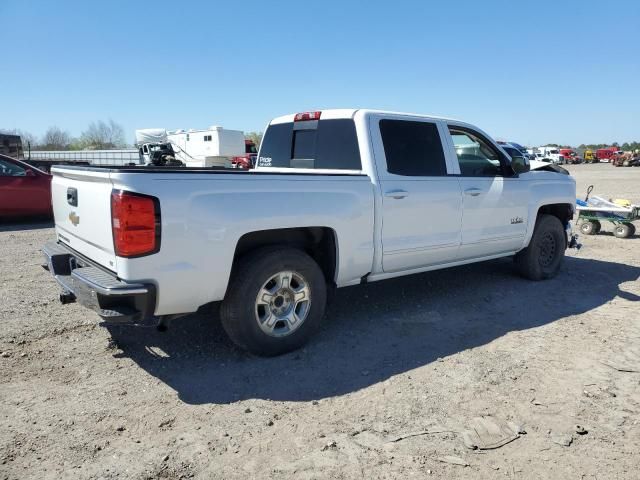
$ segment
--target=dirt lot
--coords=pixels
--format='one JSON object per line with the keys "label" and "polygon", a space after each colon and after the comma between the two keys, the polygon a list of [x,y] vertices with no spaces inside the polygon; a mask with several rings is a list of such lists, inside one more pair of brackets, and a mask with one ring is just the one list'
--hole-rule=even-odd
{"label": "dirt lot", "polygon": [[[255,358],[238,351],[227,341],[213,313],[193,315],[177,321],[167,334],[149,328],[103,328],[96,315],[76,305],[61,306],[57,300],[58,288],[40,265],[39,247],[54,234],[48,224],[0,224],[0,353],[0,479],[57,478],[511,478],[611,479],[640,477],[640,237],[623,240],[606,233],[583,239],[583,251],[569,253],[560,276],[538,284],[515,277],[509,259],[340,290],[319,336],[303,351],[271,359]],[[614,168],[608,165],[581,165],[569,167],[576,177],[580,197],[591,182],[602,196],[626,197],[640,203],[640,168]],[[511,421],[527,431],[499,449],[472,450],[465,447],[463,432],[478,424],[477,416],[501,426]],[[424,434],[398,440],[399,436],[413,432]]]}

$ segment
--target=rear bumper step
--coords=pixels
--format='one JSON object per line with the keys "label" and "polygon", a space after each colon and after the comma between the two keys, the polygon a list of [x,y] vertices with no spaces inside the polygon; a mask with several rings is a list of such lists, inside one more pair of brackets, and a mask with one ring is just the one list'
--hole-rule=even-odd
{"label": "rear bumper step", "polygon": [[120,280],[113,275],[95,266],[89,264],[64,245],[56,242],[48,242],[42,249],[45,262],[42,266],[50,271],[62,289],[59,300],[63,303],[71,303],[76,301],[82,305],[97,312],[106,324],[134,324],[155,325],[156,321],[153,316],[155,305],[156,291],[154,285],[141,283],[128,283]]}

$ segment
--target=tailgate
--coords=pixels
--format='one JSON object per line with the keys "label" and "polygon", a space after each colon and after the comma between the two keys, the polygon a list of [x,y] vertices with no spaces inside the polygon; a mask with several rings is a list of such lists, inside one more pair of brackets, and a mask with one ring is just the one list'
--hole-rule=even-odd
{"label": "tailgate", "polygon": [[111,222],[111,197],[112,185],[108,171],[85,170],[60,167],[54,167],[52,183],[52,200],[56,231],[57,236],[60,241],[91,260],[111,270],[116,272],[116,258],[114,250]]}

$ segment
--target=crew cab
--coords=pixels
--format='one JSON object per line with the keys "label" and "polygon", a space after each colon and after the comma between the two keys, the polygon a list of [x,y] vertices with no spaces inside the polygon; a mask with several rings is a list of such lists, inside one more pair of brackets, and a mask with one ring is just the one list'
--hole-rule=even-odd
{"label": "crew cab", "polygon": [[53,167],[52,189],[56,239],[44,246],[45,264],[62,287],[61,301],[77,301],[93,309],[107,322],[157,323],[164,328],[168,321],[218,301],[223,328],[237,345],[259,355],[276,355],[301,347],[317,329],[324,315],[327,294],[332,289],[502,257],[514,257],[517,270],[532,281],[554,277],[558,272],[567,247],[577,244],[571,230],[575,199],[575,181],[562,168],[543,164],[533,171],[524,157],[510,157],[485,132],[465,122],[430,116],[369,110],[340,109],[292,114],[273,119],[267,126],[254,170],[191,168],[149,168]]}

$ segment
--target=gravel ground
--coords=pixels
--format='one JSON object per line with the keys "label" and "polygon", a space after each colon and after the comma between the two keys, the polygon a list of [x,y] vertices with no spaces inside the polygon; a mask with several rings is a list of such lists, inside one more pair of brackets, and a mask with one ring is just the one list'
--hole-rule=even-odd
{"label": "gravel ground", "polygon": [[[640,237],[618,240],[609,233],[583,238],[584,249],[570,252],[557,279],[535,284],[515,276],[510,260],[501,260],[340,290],[316,339],[303,350],[277,358],[257,358],[237,351],[224,336],[214,312],[189,316],[175,322],[167,334],[149,328],[103,328],[96,315],[76,305],[61,306],[57,301],[57,289],[49,274],[40,268],[39,247],[54,234],[49,224],[0,224],[0,321],[0,479],[49,478],[492,478],[633,479],[640,470]],[[590,183],[602,197],[626,197],[640,203],[640,168],[615,168],[609,165],[581,165],[568,167],[577,179],[580,197]],[[465,445],[482,424],[509,443],[494,449],[469,449]]]}

